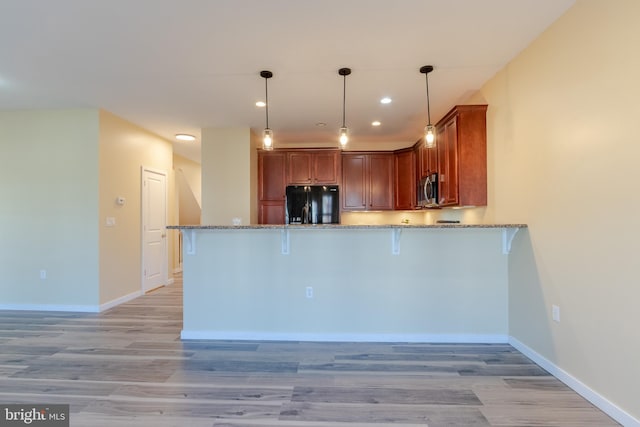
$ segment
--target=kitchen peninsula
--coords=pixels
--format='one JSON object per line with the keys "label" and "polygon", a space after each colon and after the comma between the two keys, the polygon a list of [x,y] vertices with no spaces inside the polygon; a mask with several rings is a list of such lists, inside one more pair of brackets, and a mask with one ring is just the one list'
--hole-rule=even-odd
{"label": "kitchen peninsula", "polygon": [[438,224],[432,225],[273,225],[221,226],[169,226],[183,234],[184,324],[181,338],[186,339],[246,339],[269,340],[447,342],[506,342],[508,335],[508,257],[512,241],[524,224],[473,225],[461,224]]}

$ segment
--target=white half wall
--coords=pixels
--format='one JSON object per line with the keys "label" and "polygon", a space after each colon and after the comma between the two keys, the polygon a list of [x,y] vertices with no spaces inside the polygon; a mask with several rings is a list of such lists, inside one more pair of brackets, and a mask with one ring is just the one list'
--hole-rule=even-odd
{"label": "white half wall", "polygon": [[184,256],[184,338],[354,340],[387,341],[506,342],[508,333],[507,256],[502,253],[502,234],[500,229],[402,229],[399,242],[400,254],[392,254],[393,235],[391,229],[377,229],[291,229],[288,239],[289,254],[282,254],[283,232],[278,229],[236,229],[196,231],[196,253]]}

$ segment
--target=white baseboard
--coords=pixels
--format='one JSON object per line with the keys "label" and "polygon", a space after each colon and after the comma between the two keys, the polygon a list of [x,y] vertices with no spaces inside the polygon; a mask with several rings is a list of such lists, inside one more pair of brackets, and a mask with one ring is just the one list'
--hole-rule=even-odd
{"label": "white baseboard", "polygon": [[98,305],[69,305],[47,304],[0,304],[0,310],[32,311],[48,311],[52,312],[54,311],[63,312],[75,312],[96,313],[100,311]]}
{"label": "white baseboard", "polygon": [[565,384],[622,425],[626,427],[640,427],[640,420],[635,418],[600,394],[590,388],[579,380],[515,338],[509,336],[509,343],[518,350]]}
{"label": "white baseboard", "polygon": [[508,336],[499,334],[492,335],[478,334],[343,334],[337,333],[333,334],[317,333],[287,333],[253,332],[198,331],[182,330],[180,339],[235,340],[280,341],[302,341],[325,342],[389,342],[440,343],[508,343]]}
{"label": "white baseboard", "polygon": [[142,295],[142,291],[141,290],[134,292],[115,299],[106,303],[99,305],[99,312],[105,311],[116,306],[134,299]]}

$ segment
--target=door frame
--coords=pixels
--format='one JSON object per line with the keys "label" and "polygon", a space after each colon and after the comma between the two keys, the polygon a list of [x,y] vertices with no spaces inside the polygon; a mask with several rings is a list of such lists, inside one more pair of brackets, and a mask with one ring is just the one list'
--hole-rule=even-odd
{"label": "door frame", "polygon": [[[150,291],[145,289],[145,279],[146,251],[145,236],[146,214],[145,198],[147,194],[147,190],[145,187],[145,172],[157,174],[163,176],[165,180],[164,211],[165,228],[167,224],[168,214],[168,173],[164,170],[148,167],[141,165],[140,185],[141,191],[140,195],[141,215],[140,221],[141,227],[140,229],[141,233],[140,237],[141,243],[141,279],[140,288],[143,294]],[[163,283],[159,286],[166,286],[168,283],[168,233],[166,233],[163,240],[162,271],[161,279]]]}

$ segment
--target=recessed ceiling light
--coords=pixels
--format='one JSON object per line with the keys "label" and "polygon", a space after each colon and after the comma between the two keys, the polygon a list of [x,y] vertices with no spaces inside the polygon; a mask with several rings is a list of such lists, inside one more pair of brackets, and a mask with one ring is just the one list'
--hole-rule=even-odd
{"label": "recessed ceiling light", "polygon": [[379,121],[373,121],[371,124],[371,125],[376,127],[381,125],[381,122]]}
{"label": "recessed ceiling light", "polygon": [[384,104],[388,104],[392,102],[392,99],[389,97],[383,97],[380,101],[380,103]]}
{"label": "recessed ceiling light", "polygon": [[327,123],[322,122],[318,122],[314,125],[318,127],[323,127],[327,126]]}
{"label": "recessed ceiling light", "polygon": [[186,141],[193,141],[196,139],[195,136],[187,134],[176,134],[175,137],[177,140]]}
{"label": "recessed ceiling light", "polygon": [[258,107],[265,107],[266,105],[267,104],[263,101],[258,101],[254,104]]}

